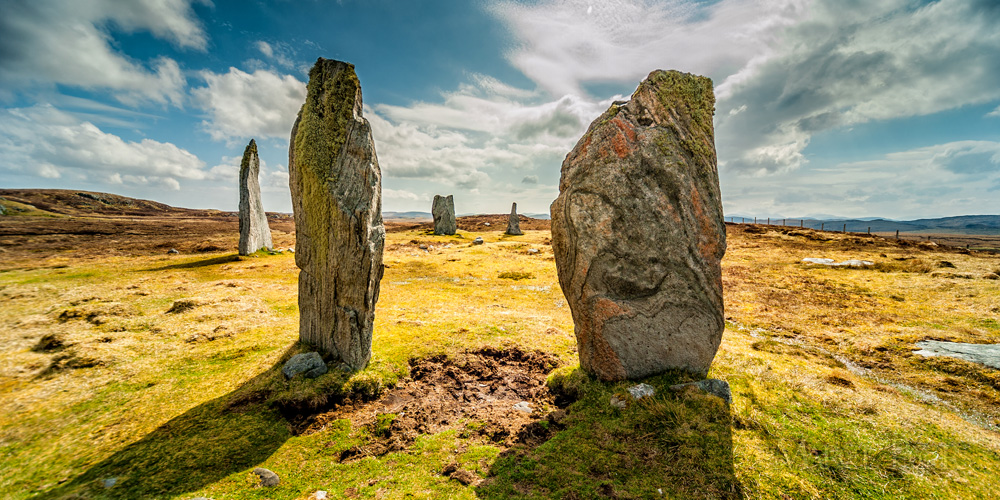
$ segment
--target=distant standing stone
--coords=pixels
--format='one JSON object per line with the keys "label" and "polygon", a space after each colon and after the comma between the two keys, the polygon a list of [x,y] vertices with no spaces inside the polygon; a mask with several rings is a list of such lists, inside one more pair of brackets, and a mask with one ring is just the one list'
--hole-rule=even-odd
{"label": "distant standing stone", "polygon": [[523,234],[519,227],[519,219],[516,210],[516,202],[512,204],[511,211],[509,216],[507,229],[505,234],[510,235],[523,235]]}
{"label": "distant standing stone", "polygon": [[482,237],[477,237],[473,240],[472,244],[475,245],[480,245],[484,244],[484,239],[483,241]]}
{"label": "distant standing stone", "polygon": [[441,235],[455,235],[457,228],[455,213],[453,195],[443,196],[435,195],[432,205],[432,212],[434,223],[434,234]]}
{"label": "distant standing stone", "polygon": [[252,473],[256,474],[259,478],[261,487],[270,487],[277,486],[280,482],[279,476],[275,473],[267,469],[263,468],[255,468]]}
{"label": "distant standing stone", "polygon": [[311,352],[307,353],[300,353],[290,358],[284,365],[282,369],[283,374],[288,380],[301,373],[307,378],[315,378],[327,372],[327,366],[318,352]]}
{"label": "distant standing stone", "polygon": [[552,243],[560,284],[573,316],[582,368],[604,380],[638,379],[674,368],[705,376],[720,344],[724,325],[721,273],[721,262],[726,246],[713,131],[714,97],[711,79],[679,72],[658,70],[651,73],[639,86],[628,103],[614,104],[594,122],[562,163],[559,197],[551,205]]}
{"label": "distant standing stone", "polygon": [[289,150],[289,179],[296,230],[295,261],[300,269],[298,299],[300,314],[299,338],[342,361],[353,370],[365,369],[370,359],[374,313],[383,271],[382,261],[385,233],[381,212],[381,175],[369,123],[362,115],[362,97],[360,84],[352,64],[319,58],[311,70],[306,99],[292,128]]}
{"label": "distant standing stone", "polygon": [[259,160],[256,143],[252,138],[244,151],[240,169],[240,192],[239,213],[240,235],[238,250],[240,255],[249,255],[262,248],[272,250],[273,244],[266,214],[263,208],[260,192],[259,179]]}

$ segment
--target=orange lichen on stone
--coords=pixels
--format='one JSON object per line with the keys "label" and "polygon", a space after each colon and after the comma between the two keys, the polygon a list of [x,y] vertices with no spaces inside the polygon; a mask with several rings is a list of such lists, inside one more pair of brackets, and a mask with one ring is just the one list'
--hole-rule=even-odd
{"label": "orange lichen on stone", "polygon": [[612,120],[612,123],[616,125],[627,136],[629,141],[633,142],[637,139],[637,135],[632,125],[624,121],[619,117],[617,117]]}
{"label": "orange lichen on stone", "polygon": [[703,259],[707,262],[712,262],[716,261],[720,246],[717,238],[713,237],[716,233],[711,220],[705,214],[700,194],[697,190],[692,190],[691,200],[693,211],[697,219],[700,231],[700,236],[698,239],[699,251]]}
{"label": "orange lichen on stone", "polygon": [[619,158],[623,159],[627,157],[630,151],[630,149],[626,140],[625,135],[621,131],[617,131],[615,135],[612,140],[612,146],[616,154]]}

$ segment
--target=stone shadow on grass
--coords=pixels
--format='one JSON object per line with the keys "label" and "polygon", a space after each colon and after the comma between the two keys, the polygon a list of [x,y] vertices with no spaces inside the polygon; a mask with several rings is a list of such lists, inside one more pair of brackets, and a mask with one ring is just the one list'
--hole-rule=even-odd
{"label": "stone shadow on grass", "polygon": [[[490,468],[486,478],[476,490],[477,497],[491,499],[518,498],[710,498],[733,499],[742,498],[742,486],[736,477],[733,459],[732,423],[729,406],[720,398],[706,394],[695,388],[677,393],[669,390],[670,385],[691,380],[681,373],[652,377],[643,381],[656,387],[656,395],[635,402],[627,396],[626,388],[639,382],[603,383],[587,376],[578,368],[556,372],[550,379],[549,387],[559,397],[576,400],[567,407],[565,415],[557,412],[525,429],[529,435],[522,436],[521,443],[502,453]],[[613,394],[630,402],[626,408],[618,408],[609,404]]]}
{"label": "stone shadow on grass", "polygon": [[[233,392],[204,403],[174,418],[135,442],[125,447],[70,481],[55,488],[35,495],[32,499],[91,498],[128,499],[157,498],[197,491],[234,473],[246,470],[266,460],[291,437],[288,424],[277,409],[269,408],[253,397],[257,390],[281,375],[281,368],[285,360],[300,351],[298,344],[294,344],[285,351],[278,363],[243,384]],[[104,485],[108,480],[115,482],[109,488]]]}
{"label": "stone shadow on grass", "polygon": [[231,254],[222,256],[176,264],[167,265],[155,268],[141,270],[141,272],[162,271],[176,269],[190,269],[239,261],[241,257],[237,254]]}

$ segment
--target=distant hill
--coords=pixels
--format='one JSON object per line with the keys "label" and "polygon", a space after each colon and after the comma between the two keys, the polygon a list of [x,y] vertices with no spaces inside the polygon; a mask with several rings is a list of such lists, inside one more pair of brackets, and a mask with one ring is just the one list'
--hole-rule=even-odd
{"label": "distant hill", "polygon": [[0,189],[0,205],[7,206],[10,211],[42,215],[50,214],[75,216],[84,215],[124,215],[143,216],[147,215],[192,214],[200,211],[173,207],[162,203],[112,194],[86,191],[51,189]]}
{"label": "distant hill", "polygon": [[390,220],[433,220],[432,214],[428,212],[411,211],[405,212],[383,211],[382,213],[383,219]]}
{"label": "distant hill", "polygon": [[[786,219],[770,218],[771,225],[781,225],[783,220],[787,226],[800,226],[813,229],[822,229],[834,231],[844,230],[845,224],[847,232],[866,232],[870,229],[874,233],[882,233],[900,231],[900,233],[986,235],[1000,235],[1000,215],[970,215],[961,216],[903,221],[899,221],[879,218],[839,219],[829,219],[823,220],[790,218]],[[737,216],[727,216],[725,220],[739,222],[743,219],[749,222],[753,221],[753,217]],[[767,223],[765,218],[757,218],[757,222],[761,224]]]}

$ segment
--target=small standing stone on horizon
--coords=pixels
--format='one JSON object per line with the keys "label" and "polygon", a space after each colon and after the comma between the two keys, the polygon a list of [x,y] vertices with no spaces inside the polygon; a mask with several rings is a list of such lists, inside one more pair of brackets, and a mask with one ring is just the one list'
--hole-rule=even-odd
{"label": "small standing stone on horizon", "polygon": [[434,234],[439,235],[455,235],[457,228],[455,213],[453,195],[443,196],[435,195],[432,205],[432,212],[434,223]]}
{"label": "small standing stone on horizon", "polygon": [[370,126],[363,116],[361,87],[352,64],[319,58],[311,70],[306,99],[292,128],[289,150],[289,179],[296,230],[295,261],[300,270],[298,300],[300,314],[299,335],[301,340],[330,355],[353,371],[365,368],[370,360],[375,306],[379,296],[385,233],[381,212],[381,175]]}
{"label": "small standing stone on horizon", "polygon": [[516,210],[516,202],[512,203],[511,211],[509,217],[507,229],[505,234],[510,235],[523,235],[523,234],[519,227],[519,219]]}
{"label": "small standing stone on horizon", "polygon": [[559,195],[551,206],[552,245],[560,284],[573,316],[582,369],[605,380],[637,379],[678,368],[705,377],[720,344],[724,326],[721,263],[726,247],[713,129],[714,97],[711,79],[675,71],[652,71],[627,102],[614,104],[593,122],[562,164]]}
{"label": "small standing stone on horizon", "polygon": [[240,255],[249,255],[263,248],[270,250],[274,249],[266,214],[262,205],[259,182],[259,160],[256,143],[252,138],[244,151],[240,169],[240,191],[239,214],[240,235],[238,251]]}

